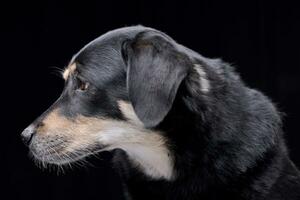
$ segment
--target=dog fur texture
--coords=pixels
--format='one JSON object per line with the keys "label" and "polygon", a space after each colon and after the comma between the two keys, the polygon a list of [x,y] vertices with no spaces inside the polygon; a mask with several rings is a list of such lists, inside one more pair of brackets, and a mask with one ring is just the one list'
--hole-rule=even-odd
{"label": "dog fur texture", "polygon": [[141,26],[132,26],[110,31],[88,44],[74,56],[64,71],[65,87],[59,99],[42,115],[23,131],[22,136],[35,159],[43,163],[62,165],[78,161],[90,155],[110,150],[114,155],[113,164],[124,181],[126,199],[163,200],[229,199],[234,200],[293,200],[300,199],[300,173],[289,158],[283,137],[281,116],[272,102],[260,92],[246,86],[231,66],[217,59],[209,59],[179,44],[165,34],[157,30]]}

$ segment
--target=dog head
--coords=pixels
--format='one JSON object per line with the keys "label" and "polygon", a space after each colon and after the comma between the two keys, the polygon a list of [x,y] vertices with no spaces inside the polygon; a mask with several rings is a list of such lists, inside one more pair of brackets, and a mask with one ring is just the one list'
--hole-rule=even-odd
{"label": "dog head", "polygon": [[[184,48],[163,33],[156,30],[139,26],[119,29],[109,32],[93,41],[87,45],[75,55],[62,74],[66,84],[62,93],[54,104],[28,127],[22,133],[23,140],[29,145],[30,151],[36,159],[48,163],[61,165],[79,160],[89,155],[100,151],[121,148],[126,152],[136,165],[142,167],[145,173],[155,178],[162,178],[171,179],[174,175],[172,154],[168,146],[170,144],[164,132],[158,128],[165,119],[171,109],[179,87],[189,72],[194,67]],[[202,82],[204,87],[206,83]]]}

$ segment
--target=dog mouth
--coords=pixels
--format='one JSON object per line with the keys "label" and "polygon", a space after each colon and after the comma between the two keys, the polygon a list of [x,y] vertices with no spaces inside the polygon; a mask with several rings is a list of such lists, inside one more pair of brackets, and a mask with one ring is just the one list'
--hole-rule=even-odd
{"label": "dog mouth", "polygon": [[45,140],[37,139],[33,138],[33,140],[29,146],[31,158],[32,156],[38,165],[38,166],[47,167],[48,164],[53,165],[65,165],[73,163],[82,160],[87,157],[93,155],[106,149],[100,145],[90,145],[78,148],[71,147],[72,143],[65,139],[65,138]]}

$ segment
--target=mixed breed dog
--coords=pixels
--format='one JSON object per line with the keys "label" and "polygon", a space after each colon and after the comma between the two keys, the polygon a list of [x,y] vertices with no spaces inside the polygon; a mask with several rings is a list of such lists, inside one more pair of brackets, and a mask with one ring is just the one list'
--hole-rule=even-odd
{"label": "mixed breed dog", "polygon": [[209,59],[176,42],[166,34],[154,29],[141,26],[133,26],[114,30],[103,35],[88,44],[73,57],[63,73],[65,84],[62,94],[52,106],[22,132],[22,138],[29,147],[31,155],[38,161],[44,164],[64,165],[81,160],[90,155],[106,151],[113,151],[113,164],[124,182],[124,194],[127,199],[162,200],[230,199],[235,200],[293,200],[300,199],[300,173],[288,156],[288,152],[283,137],[281,116],[272,102],[260,92],[246,86],[231,66],[217,59]]}

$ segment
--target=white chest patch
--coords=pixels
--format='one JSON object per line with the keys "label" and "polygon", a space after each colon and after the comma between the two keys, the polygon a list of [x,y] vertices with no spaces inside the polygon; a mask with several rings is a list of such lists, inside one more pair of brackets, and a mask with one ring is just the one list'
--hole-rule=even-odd
{"label": "white chest patch", "polygon": [[135,114],[131,105],[120,100],[119,105],[120,109],[128,121],[111,121],[106,124],[98,135],[98,139],[101,143],[110,146],[106,149],[111,150],[117,148],[123,149],[126,152],[133,163],[135,165],[139,168],[148,176],[154,179],[159,179],[163,178],[167,180],[172,180],[174,177],[173,158],[168,148],[167,141],[165,137],[160,133],[149,129],[145,129],[142,124],[138,118]]}

